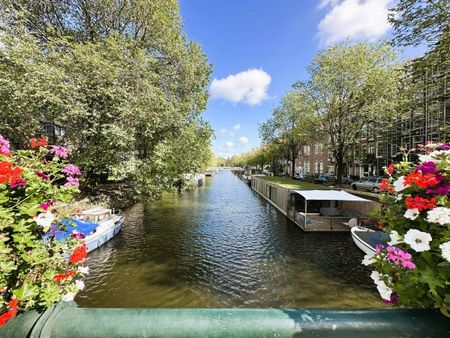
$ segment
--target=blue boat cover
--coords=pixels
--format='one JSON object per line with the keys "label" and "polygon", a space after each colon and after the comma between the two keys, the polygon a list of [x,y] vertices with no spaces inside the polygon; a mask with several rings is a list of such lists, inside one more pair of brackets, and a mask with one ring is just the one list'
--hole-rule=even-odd
{"label": "blue boat cover", "polygon": [[[58,241],[61,241],[70,237],[73,231],[76,231],[86,236],[98,227],[98,224],[94,223],[87,222],[75,219],[67,219],[60,222],[61,224],[57,224],[52,226],[49,230],[42,238],[53,237]],[[63,226],[65,230],[60,230],[62,224]]]}

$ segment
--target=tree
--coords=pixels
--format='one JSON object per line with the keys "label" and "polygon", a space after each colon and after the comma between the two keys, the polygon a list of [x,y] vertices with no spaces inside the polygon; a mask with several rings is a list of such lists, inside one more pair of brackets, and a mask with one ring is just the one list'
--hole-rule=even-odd
{"label": "tree", "polygon": [[[160,0],[116,1],[110,0],[90,1],[80,0],[0,1],[0,37],[4,48],[0,48],[0,102],[1,132],[5,133],[18,148],[23,147],[28,136],[39,131],[39,122],[43,120],[63,124],[67,130],[64,141],[71,147],[74,161],[81,166],[88,177],[90,185],[96,184],[101,176],[109,174],[122,179],[138,179],[149,186],[139,188],[154,196],[180,178],[182,171],[198,170],[209,162],[210,155],[209,148],[212,135],[211,128],[199,116],[206,107],[211,67],[201,49],[196,43],[188,41],[182,30],[177,0]],[[137,174],[145,172],[154,176],[143,179]]]}
{"label": "tree", "polygon": [[297,155],[303,146],[314,140],[316,135],[315,130],[316,119],[313,112],[308,107],[304,94],[299,91],[290,91],[281,99],[281,105],[273,110],[271,119],[260,125],[259,131],[263,142],[269,143],[273,145],[277,145],[280,151],[286,151],[288,154],[288,158],[291,162],[291,176],[294,177],[296,168],[295,163]]}
{"label": "tree", "polygon": [[447,0],[399,0],[396,4],[390,11],[388,18],[394,29],[394,42],[399,45],[412,45],[416,46],[420,44],[425,43],[432,48],[446,35],[448,36],[450,28],[450,2]]}
{"label": "tree", "polygon": [[337,163],[337,179],[339,184],[343,174],[344,157],[351,146],[355,144],[364,126],[384,120],[393,115],[398,107],[399,85],[399,79],[403,69],[395,63],[396,57],[394,51],[387,43],[361,43],[353,45],[348,41],[327,48],[318,53],[311,64],[307,68],[311,78],[305,82],[299,82],[293,86],[307,98],[308,105],[313,108],[320,121],[321,131],[327,135],[330,146]]}

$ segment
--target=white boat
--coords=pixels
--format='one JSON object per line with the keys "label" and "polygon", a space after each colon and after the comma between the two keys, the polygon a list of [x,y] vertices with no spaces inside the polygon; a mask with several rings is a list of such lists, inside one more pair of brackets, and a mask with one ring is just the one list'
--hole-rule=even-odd
{"label": "white boat", "polygon": [[97,227],[84,238],[84,241],[87,246],[87,251],[88,253],[96,249],[115,236],[120,231],[124,221],[124,215],[120,210],[116,213],[110,209],[100,208],[91,209],[82,211],[78,217],[79,220],[97,224]]}
{"label": "white boat", "polygon": [[388,235],[382,231],[373,230],[365,227],[357,226],[351,227],[351,235],[354,242],[358,247],[360,249],[367,254],[375,253],[377,245],[381,245],[386,246],[389,239]]}

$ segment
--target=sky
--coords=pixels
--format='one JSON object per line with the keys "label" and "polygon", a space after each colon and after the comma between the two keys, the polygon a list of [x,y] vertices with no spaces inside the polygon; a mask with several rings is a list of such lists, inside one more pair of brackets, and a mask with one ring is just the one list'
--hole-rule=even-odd
{"label": "sky", "polygon": [[[184,24],[184,30],[189,39],[199,43],[213,68],[209,89],[210,98],[203,118],[211,124],[215,131],[215,138],[212,143],[214,153],[224,158],[247,151],[259,145],[258,125],[271,117],[272,109],[277,106],[284,93],[297,81],[307,79],[306,66],[310,63],[317,52],[331,44],[350,38],[354,41],[373,41],[391,37],[391,28],[387,21],[387,11],[392,5],[392,0],[186,0],[180,0],[180,9]],[[420,56],[424,51],[420,48],[412,48],[401,51],[402,58]]]}

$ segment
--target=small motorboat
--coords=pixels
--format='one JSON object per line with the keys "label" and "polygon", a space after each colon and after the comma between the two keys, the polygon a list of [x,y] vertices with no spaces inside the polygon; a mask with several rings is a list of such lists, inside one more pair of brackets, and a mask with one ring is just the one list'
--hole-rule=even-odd
{"label": "small motorboat", "polygon": [[[95,209],[84,210],[74,218],[61,221],[61,224],[57,224],[52,226],[43,238],[52,237],[58,241],[64,240],[70,236],[81,235],[85,244],[87,245],[87,251],[88,253],[96,249],[112,238],[120,231],[124,221],[124,215],[120,210],[116,211],[104,208],[93,208]],[[61,225],[64,225],[63,229],[61,229]]]}
{"label": "small motorboat", "polygon": [[354,242],[364,253],[368,254],[375,253],[377,245],[388,246],[387,241],[388,242],[390,238],[386,233],[382,231],[374,230],[364,227],[359,226],[355,226],[351,228],[351,235]]}
{"label": "small motorboat", "polygon": [[96,249],[116,235],[120,231],[124,221],[124,215],[119,209],[117,213],[110,209],[102,208],[96,208],[82,211],[78,217],[78,219],[85,222],[97,224],[96,228],[84,238],[84,241],[87,246],[87,251],[88,253]]}

